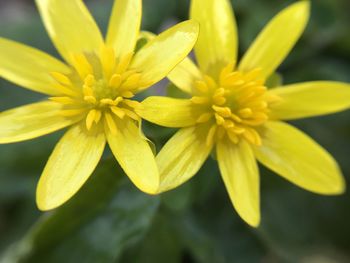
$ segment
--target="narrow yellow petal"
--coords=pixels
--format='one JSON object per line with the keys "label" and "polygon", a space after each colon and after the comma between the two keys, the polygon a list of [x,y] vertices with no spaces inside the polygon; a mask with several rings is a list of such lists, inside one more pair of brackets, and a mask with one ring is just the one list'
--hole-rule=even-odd
{"label": "narrow yellow petal", "polygon": [[114,48],[117,59],[118,58],[133,52],[139,35],[141,22],[142,8],[142,0],[117,0],[114,5],[111,16],[107,36],[107,45]]}
{"label": "narrow yellow petal", "polygon": [[258,168],[253,151],[248,143],[242,140],[239,144],[234,144],[229,141],[223,140],[218,143],[217,148],[217,155],[220,171],[231,200],[238,214],[250,225],[254,227],[258,226],[260,222],[260,182]]}
{"label": "narrow yellow petal", "polygon": [[96,118],[97,112],[95,109],[91,109],[93,110],[90,110],[86,118],[86,126],[87,130],[90,130],[92,126],[92,125]]}
{"label": "narrow yellow petal", "polygon": [[206,136],[209,128],[203,126],[197,129],[194,127],[184,128],[178,131],[164,146],[159,153],[156,158],[159,169],[161,181],[159,192],[164,192],[173,189],[187,181],[197,173],[209,155],[213,147],[213,144],[207,145],[206,142]]}
{"label": "narrow yellow petal", "polygon": [[50,72],[59,72],[69,74],[70,70],[67,65],[45,53],[38,50],[4,38],[0,38],[0,77],[4,78],[18,85],[28,89],[50,95],[60,95],[60,92],[56,89],[54,87],[56,83],[55,79],[51,76]]}
{"label": "narrow yellow petal", "polygon": [[61,104],[49,101],[41,102],[27,105],[16,108],[0,113],[0,144],[22,141],[42,136],[43,135],[48,134],[66,127],[73,124],[80,119],[74,118],[66,118],[60,114],[63,106]]}
{"label": "narrow yellow petal", "polygon": [[93,74],[94,74],[92,66],[89,62],[84,54],[79,54],[72,54],[70,59],[71,63],[78,73],[81,79],[84,80],[87,78],[88,79],[87,83],[91,81],[89,80],[92,79],[94,80]]}
{"label": "narrow yellow petal", "polygon": [[55,46],[62,56],[67,62],[71,62],[71,54],[80,54],[85,53],[98,52],[103,44],[103,38],[93,18],[84,4],[82,0],[36,0],[36,3],[41,14],[43,21],[50,36]]}
{"label": "narrow yellow petal", "polygon": [[322,115],[338,112],[350,108],[350,84],[337,82],[325,81],[317,81],[315,82],[309,82],[289,85],[284,87],[272,89],[268,92],[273,95],[277,96],[280,98],[270,105],[271,112],[270,117],[274,119],[289,120]]}
{"label": "narrow yellow petal", "polygon": [[238,40],[236,24],[232,8],[229,0],[192,0],[191,9],[191,19],[197,20],[200,24],[200,32],[198,40],[195,46],[196,57],[199,63],[201,70],[207,74],[210,73],[217,75],[222,68],[231,63],[235,65],[237,58],[238,44]]}
{"label": "narrow yellow petal", "polygon": [[193,86],[195,85],[195,81],[201,80],[203,78],[201,73],[197,66],[192,62],[190,58],[185,58],[182,62],[177,65],[168,75],[169,80],[172,82],[179,88],[183,91],[190,94],[193,94]]}
{"label": "narrow yellow petal", "polygon": [[111,114],[107,113],[105,113],[105,118],[107,126],[109,133],[113,134],[111,135],[116,135],[118,131],[117,128],[115,121]]}
{"label": "narrow yellow petal", "polygon": [[136,53],[131,64],[131,68],[142,74],[140,82],[140,90],[144,89],[163,79],[172,69],[186,57],[193,47],[198,37],[199,26],[197,22],[193,21],[187,21],[180,23],[157,36],[145,45],[140,51]]}
{"label": "narrow yellow petal", "polygon": [[102,132],[94,134],[93,133],[89,134],[83,126],[79,124],[71,128],[61,139],[56,146],[46,165],[37,187],[37,204],[40,210],[48,210],[53,209],[61,205],[71,198],[82,186],[93,172],[102,156],[106,141],[104,134]]}
{"label": "narrow yellow petal", "polygon": [[143,108],[136,109],[136,112],[144,119],[157,124],[168,127],[183,127],[195,125],[197,120],[200,115],[200,111],[196,110],[193,104],[190,100],[186,99],[178,99],[166,97],[147,97],[142,103]]}
{"label": "narrow yellow petal", "polygon": [[269,77],[284,60],[300,37],[304,30],[308,21],[310,12],[310,5],[309,1],[301,0],[283,10],[276,16],[269,23],[258,36],[244,56],[238,68],[243,71],[249,71],[259,67],[262,71],[261,75],[266,78]]}
{"label": "narrow yellow petal", "polygon": [[343,193],[345,189],[345,184],[340,170],[336,162],[331,155],[309,137],[299,130],[283,122],[268,122],[265,126],[262,138],[262,147],[255,147],[255,153],[258,160],[266,166],[281,176],[295,184],[305,189],[319,194],[330,195]]}
{"label": "narrow yellow petal", "polygon": [[154,194],[157,192],[159,185],[159,175],[154,155],[147,141],[144,139],[135,123],[129,119],[117,120],[118,131],[116,134],[106,131],[108,142],[111,149],[118,162],[133,183],[141,190],[150,194]]}

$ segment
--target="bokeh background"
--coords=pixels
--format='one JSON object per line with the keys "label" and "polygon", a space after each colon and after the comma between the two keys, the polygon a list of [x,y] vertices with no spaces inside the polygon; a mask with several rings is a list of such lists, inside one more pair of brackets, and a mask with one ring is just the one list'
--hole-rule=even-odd
{"label": "bokeh background", "polygon": [[[262,223],[258,229],[252,229],[241,220],[233,209],[226,192],[215,161],[209,159],[196,177],[182,187],[160,196],[148,196],[138,191],[125,176],[108,150],[94,174],[74,198],[61,208],[48,213],[42,213],[35,207],[35,186],[51,151],[62,133],[58,133],[26,142],[0,146],[0,262],[8,263],[17,262],[74,263],[78,262],[169,263],[224,263],[287,262],[320,263],[350,262],[350,192],[338,197],[323,197],[301,190],[268,170],[261,168],[261,195]],[[285,84],[310,80],[333,80],[350,82],[350,0],[313,0],[312,5],[312,16],[307,30],[291,54],[279,70]],[[58,56],[45,31],[32,0],[0,0],[0,36],[22,42]],[[334,115],[292,122],[313,137],[338,160],[346,178],[350,183],[350,111]],[[233,0],[239,29],[241,55],[257,34],[270,18],[293,1],[285,0]],[[188,17],[189,0],[144,0],[143,29],[158,32]],[[41,99],[39,95],[13,85],[0,78],[0,111]],[[105,32],[113,0],[86,1],[101,28]],[[145,132],[156,144],[159,149],[174,131],[146,124]],[[148,93],[174,93],[173,89],[168,91],[166,80]]]}

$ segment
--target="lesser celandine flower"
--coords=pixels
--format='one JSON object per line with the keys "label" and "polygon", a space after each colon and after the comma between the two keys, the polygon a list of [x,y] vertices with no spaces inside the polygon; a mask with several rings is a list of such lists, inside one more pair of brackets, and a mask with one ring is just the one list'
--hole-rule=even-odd
{"label": "lesser celandine flower", "polygon": [[55,46],[66,62],[66,64],[46,54],[27,46],[0,38],[0,76],[21,86],[48,95],[50,99],[0,113],[0,143],[11,143],[31,139],[66,127],[71,126],[55,148],[41,176],[37,190],[37,203],[40,209],[47,210],[59,206],[75,194],[92,173],[100,159],[107,141],[119,163],[136,186],[146,193],[155,193],[159,183],[159,174],[152,151],[139,129],[140,116],[134,111],[141,106],[133,97],[163,78],[180,62],[184,59],[193,47],[198,35],[198,23],[191,21],[183,22],[166,31],[155,38],[135,54],[134,49],[140,34],[142,0],[116,0],[113,10],[105,42],[92,17],[81,0],[37,0],[36,2],[47,30]]}
{"label": "lesser celandine flower", "polygon": [[266,81],[286,57],[304,30],[309,17],[309,1],[300,1],[290,6],[278,14],[264,29],[238,64],[236,64],[238,43],[235,20],[228,0],[192,0],[191,18],[199,21],[201,26],[199,38],[195,46],[195,52],[199,68],[189,59],[182,62],[169,76],[170,80],[191,97],[190,99],[180,99],[161,97],[149,97],[142,103],[144,108],[136,111],[145,119],[164,126],[181,128],[167,143],[157,157],[161,178],[160,192],[171,189],[185,182],[197,172],[212,150],[216,150],[216,155],[225,185],[235,208],[242,218],[252,226],[257,226],[260,220],[259,201],[259,175],[256,159],[269,168],[296,185],[313,192],[326,195],[339,194],[344,191],[344,181],[337,163],[327,152],[301,131],[282,121],[336,112],[350,107],[350,84],[326,81],[309,82],[284,86],[268,90],[266,86]]}

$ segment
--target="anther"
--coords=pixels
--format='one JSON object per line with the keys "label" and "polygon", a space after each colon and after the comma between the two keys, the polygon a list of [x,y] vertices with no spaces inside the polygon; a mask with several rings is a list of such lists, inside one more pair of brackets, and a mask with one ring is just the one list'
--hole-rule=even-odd
{"label": "anther", "polygon": [[134,93],[130,91],[123,91],[120,95],[125,98],[130,98],[134,97]]}
{"label": "anther", "polygon": [[223,125],[225,123],[225,119],[221,116],[219,114],[215,113],[216,124],[217,123],[219,125]]}
{"label": "anther", "polygon": [[231,112],[230,108],[228,107],[221,107],[214,105],[211,107],[220,115],[225,118],[226,118],[230,117],[232,113]]}
{"label": "anther", "polygon": [[84,100],[89,103],[94,104],[97,102],[96,98],[92,96],[84,96]]}
{"label": "anther", "polygon": [[205,104],[209,102],[209,99],[206,97],[193,96],[190,100],[195,104]]}
{"label": "anther", "polygon": [[103,99],[101,99],[100,102],[101,105],[104,106],[106,105],[115,106],[116,104],[114,100],[107,98]]}
{"label": "anther", "polygon": [[195,121],[198,123],[204,123],[208,121],[212,118],[213,114],[210,112],[205,113],[201,114],[197,120]]}
{"label": "anther", "polygon": [[120,85],[122,81],[122,76],[119,74],[114,74],[110,80],[109,82],[109,86],[114,88],[118,88]]}
{"label": "anther", "polygon": [[84,80],[84,84],[90,87],[92,87],[96,82],[95,77],[91,74],[89,74],[89,76],[88,74]]}
{"label": "anther", "polygon": [[252,116],[253,112],[252,109],[248,108],[246,108],[239,110],[238,113],[242,118],[247,118],[251,116]]}
{"label": "anther", "polygon": [[204,93],[208,92],[209,89],[207,85],[204,81],[195,81],[195,87],[199,92]]}

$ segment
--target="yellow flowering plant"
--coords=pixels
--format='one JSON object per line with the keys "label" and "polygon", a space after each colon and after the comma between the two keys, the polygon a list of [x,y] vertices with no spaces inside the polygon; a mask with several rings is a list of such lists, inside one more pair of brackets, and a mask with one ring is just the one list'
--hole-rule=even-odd
{"label": "yellow flowering plant", "polygon": [[142,8],[142,0],[119,0],[115,1],[105,41],[98,27],[82,0],[35,0],[46,28],[51,39],[65,62],[59,60],[36,49],[0,37],[0,77],[28,89],[47,95],[48,99],[0,113],[0,143],[11,143],[31,139],[69,127],[67,131],[56,146],[46,165],[37,187],[37,205],[42,210],[49,210],[61,205],[74,195],[89,177],[100,160],[107,142],[119,163],[133,183],[144,192],[152,194],[156,193],[159,186],[159,173],[153,153],[139,126],[141,119],[135,110],[143,106],[133,98],[138,93],[146,89],[163,78],[180,62],[186,57],[193,47],[198,36],[199,24],[194,21],[185,21],[165,31],[148,43],[139,51],[135,53],[135,47],[140,35]]}
{"label": "yellow flowering plant", "polygon": [[239,62],[237,64],[238,42],[236,25],[232,8],[228,0],[192,0],[190,16],[201,24],[200,32],[195,51],[198,68],[188,57],[167,76],[176,86],[189,95],[189,99],[183,99],[164,97],[149,97],[142,102],[143,107],[136,110],[138,114],[148,121],[167,127],[181,128],[165,145],[156,158],[159,168],[161,182],[159,192],[167,191],[181,185],[195,175],[213,150],[217,159],[222,177],[233,205],[240,216],[250,225],[256,227],[260,221],[260,193],[259,172],[256,160],[291,182],[311,192],[327,195],[342,194],[346,187],[339,167],[330,154],[305,134],[284,121],[332,113],[347,109],[350,105],[350,84],[331,81],[317,81],[294,84],[268,89],[266,84],[268,79],[275,71],[291,50],[303,32],[309,19],[310,7],[309,1],[299,1],[284,9],[268,23]]}

